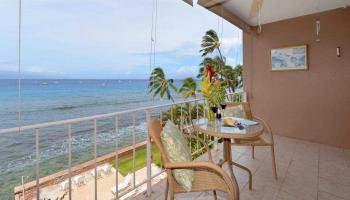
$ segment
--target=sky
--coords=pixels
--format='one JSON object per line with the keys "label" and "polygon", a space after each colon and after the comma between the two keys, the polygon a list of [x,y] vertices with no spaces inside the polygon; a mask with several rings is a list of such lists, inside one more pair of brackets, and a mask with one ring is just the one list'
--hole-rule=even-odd
{"label": "sky", "polygon": [[[21,59],[23,77],[38,78],[68,78],[91,79],[141,79],[148,78],[150,71],[150,56],[152,13],[152,0],[72,0],[68,1],[58,0],[31,0],[22,2],[22,16]],[[198,66],[202,59],[199,53],[201,38],[208,29],[215,29],[221,37],[223,54],[227,59],[228,64],[234,66],[242,63],[242,35],[241,30],[198,5],[192,7],[180,0],[158,0],[158,11],[155,66],[163,68],[169,78],[181,79],[187,77],[196,75],[198,71]],[[18,69],[18,1],[12,0],[0,0],[0,78],[14,78]]]}

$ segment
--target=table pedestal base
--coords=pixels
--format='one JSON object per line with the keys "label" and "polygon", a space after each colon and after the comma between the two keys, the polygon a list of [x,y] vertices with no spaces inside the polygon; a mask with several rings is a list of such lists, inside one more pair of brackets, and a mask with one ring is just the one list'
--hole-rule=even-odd
{"label": "table pedestal base", "polygon": [[232,160],[231,142],[231,139],[225,139],[227,138],[223,139],[223,160],[220,160],[219,164],[217,165],[221,166],[225,163],[227,162],[229,165],[229,171],[232,178],[234,178],[234,175],[232,165],[233,165],[242,169],[248,172],[249,176],[249,189],[252,190],[252,174],[250,170],[248,168],[241,165],[237,163]]}

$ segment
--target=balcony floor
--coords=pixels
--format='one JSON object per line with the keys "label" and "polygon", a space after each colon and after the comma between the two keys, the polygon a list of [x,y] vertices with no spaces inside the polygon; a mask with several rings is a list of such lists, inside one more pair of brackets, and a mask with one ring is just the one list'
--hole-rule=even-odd
{"label": "balcony floor", "polygon": [[[272,200],[276,199],[285,200],[343,200],[350,199],[350,149],[343,149],[279,136],[275,136],[275,148],[278,176],[278,180],[273,179],[270,149],[269,147],[255,147],[255,159],[251,159],[251,148],[245,147],[233,147],[233,156],[235,161],[249,168],[253,174],[253,189],[250,191],[248,187],[248,177],[246,172],[238,168],[234,167],[234,172],[240,188],[240,200]],[[142,194],[134,198],[138,200],[145,199],[159,200],[164,198],[165,180],[163,180],[152,187],[153,193],[149,198]],[[195,193],[175,194],[175,199],[183,200],[186,199],[213,199],[212,192],[203,192],[201,193]],[[212,150],[213,157],[217,162],[222,156],[222,148],[220,144],[217,150]],[[227,199],[225,193],[218,193],[218,199]],[[199,159],[205,160],[207,156],[205,155]]]}

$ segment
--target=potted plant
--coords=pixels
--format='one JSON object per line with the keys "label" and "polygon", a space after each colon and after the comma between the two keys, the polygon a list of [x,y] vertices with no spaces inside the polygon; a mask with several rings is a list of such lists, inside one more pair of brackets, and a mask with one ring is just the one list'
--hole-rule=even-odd
{"label": "potted plant", "polygon": [[210,65],[208,65],[207,68],[207,74],[203,79],[202,83],[201,81],[202,88],[201,92],[202,91],[203,95],[206,100],[208,107],[207,112],[208,112],[207,116],[209,121],[213,121],[215,118],[215,114],[220,106],[220,104],[224,102],[225,98],[226,90],[225,92],[225,87],[223,87],[221,81],[215,79],[215,73],[212,69]]}

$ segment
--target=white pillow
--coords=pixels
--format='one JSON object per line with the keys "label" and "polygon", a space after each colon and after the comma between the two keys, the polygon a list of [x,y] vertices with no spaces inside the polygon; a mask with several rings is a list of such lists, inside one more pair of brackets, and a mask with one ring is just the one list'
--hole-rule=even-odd
{"label": "white pillow", "polygon": [[[191,152],[186,140],[176,125],[172,121],[168,120],[163,128],[161,135],[161,140],[166,153],[170,162],[191,162],[192,160]],[[177,183],[183,187],[187,192],[191,191],[193,179],[194,179],[194,174],[193,170],[187,169],[173,169],[172,173]]]}

